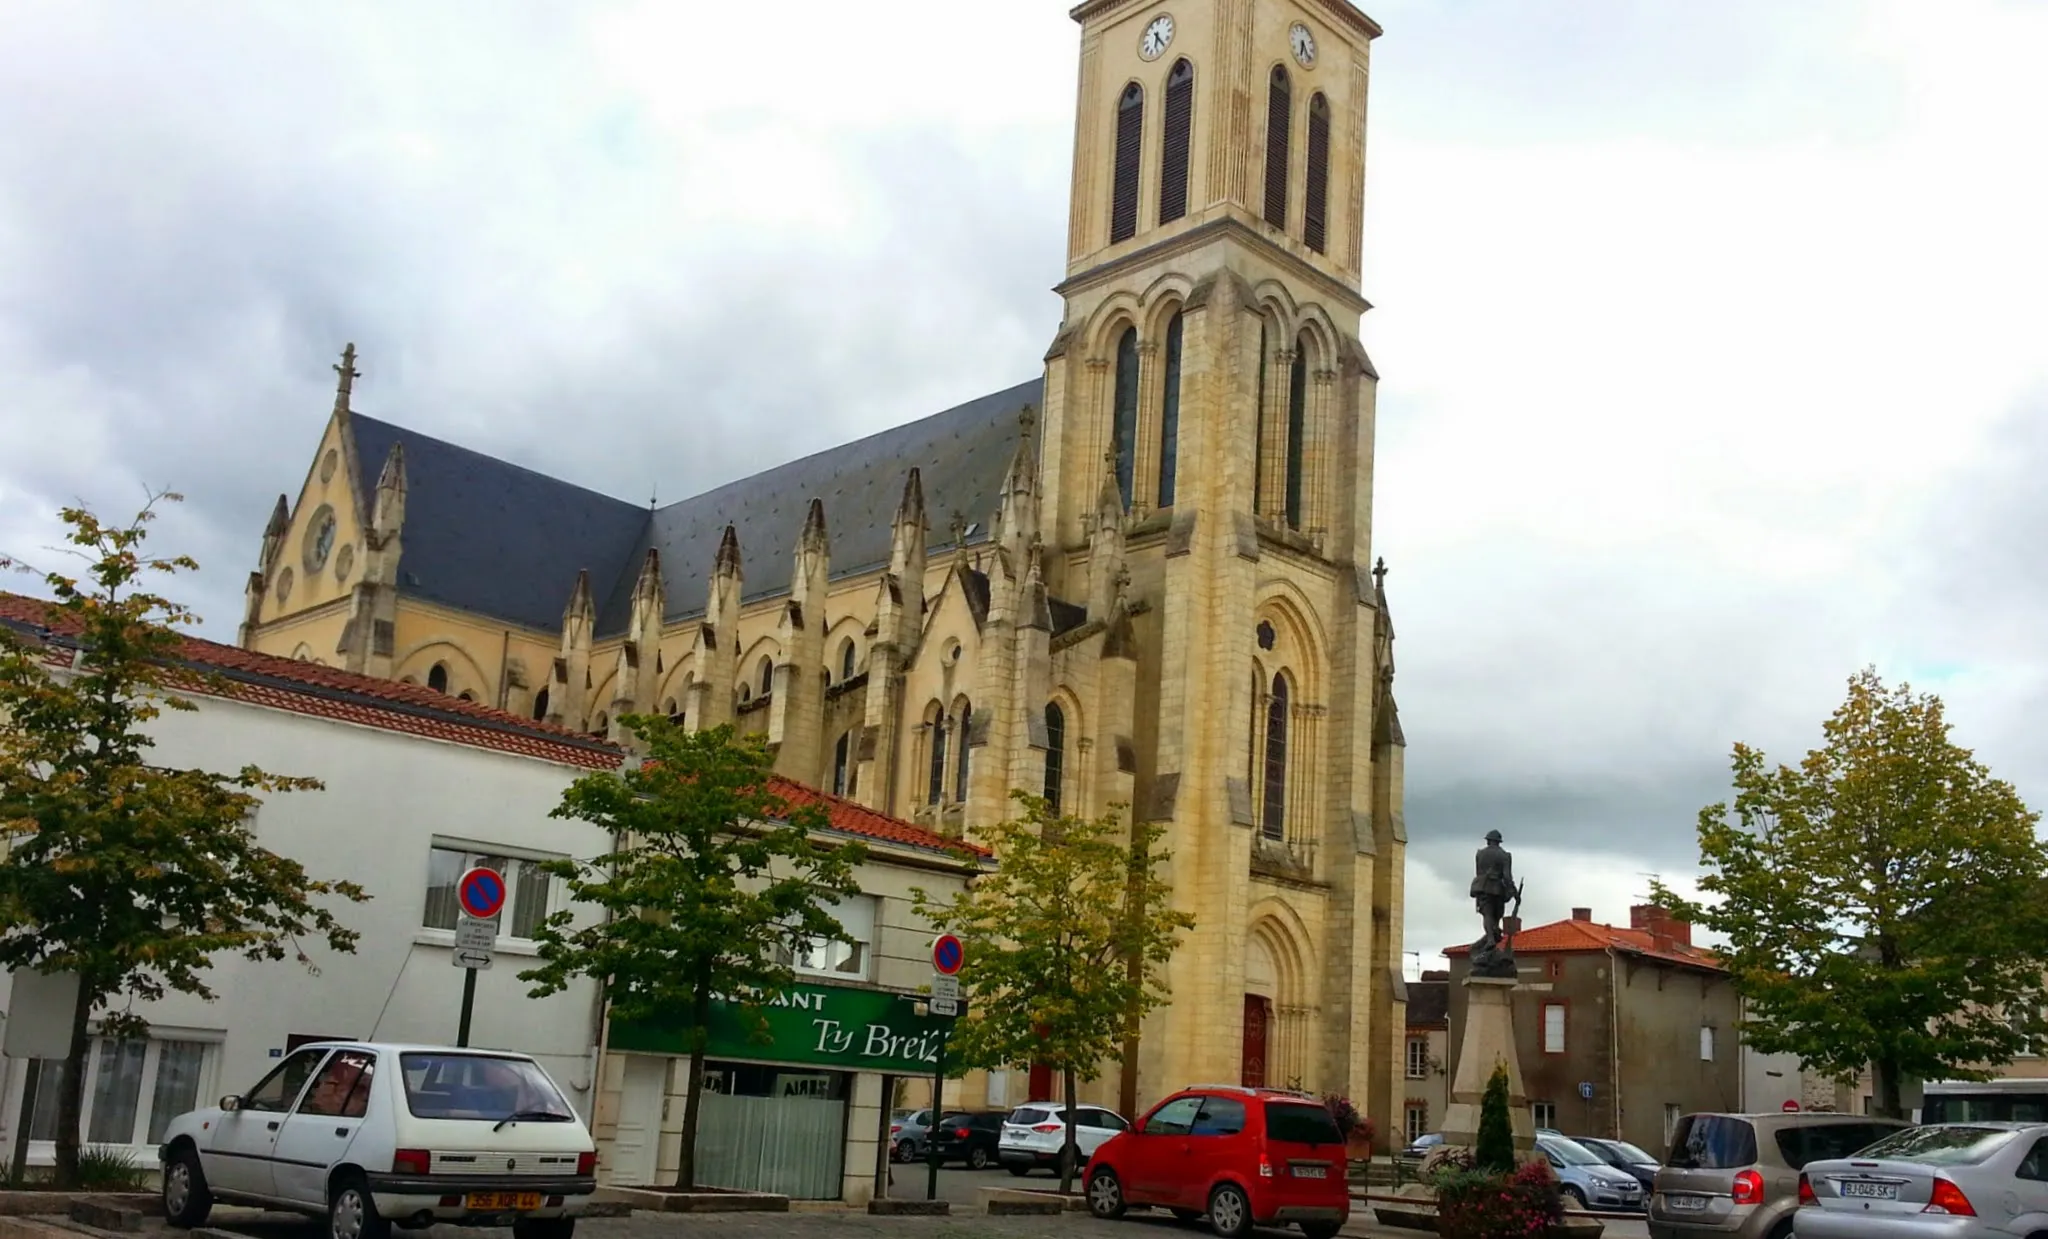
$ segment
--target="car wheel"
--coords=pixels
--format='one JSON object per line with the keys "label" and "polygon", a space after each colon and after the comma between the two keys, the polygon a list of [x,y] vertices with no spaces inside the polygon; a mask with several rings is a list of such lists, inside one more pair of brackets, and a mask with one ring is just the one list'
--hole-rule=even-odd
{"label": "car wheel", "polygon": [[1127,1207],[1119,1179],[1114,1172],[1106,1168],[1099,1168],[1087,1181],[1086,1194],[1090,1211],[1095,1217],[1103,1219],[1115,1219],[1124,1216]]}
{"label": "car wheel", "polygon": [[1209,1215],[1213,1231],[1222,1239],[1240,1239],[1250,1233],[1253,1223],[1248,1199],[1243,1190],[1236,1185],[1225,1183],[1214,1189],[1209,1198]]}
{"label": "car wheel", "polygon": [[1331,1239],[1338,1234],[1341,1228],[1341,1224],[1334,1222],[1306,1222],[1301,1224],[1301,1229],[1306,1239]]}
{"label": "car wheel", "polygon": [[1582,1210],[1587,1209],[1587,1203],[1583,1194],[1575,1185],[1564,1185],[1561,1190],[1561,1194],[1566,1198],[1565,1203],[1567,1207]]}
{"label": "car wheel", "polygon": [[911,1140],[902,1140],[895,1145],[893,1151],[894,1160],[901,1164],[907,1164],[915,1160],[916,1152],[914,1144]]}
{"label": "car wheel", "polygon": [[1768,1239],[1793,1239],[1795,1232],[1795,1223],[1793,1218],[1787,1218],[1772,1230],[1769,1234]]}
{"label": "car wheel", "polygon": [[573,1239],[577,1220],[572,1217],[542,1219],[526,1219],[515,1221],[512,1229],[515,1239]]}
{"label": "car wheel", "polygon": [[177,1149],[164,1169],[162,1192],[165,1217],[171,1225],[182,1228],[192,1228],[204,1225],[208,1219],[213,1202],[196,1152],[188,1146]]}
{"label": "car wheel", "polygon": [[976,1170],[986,1169],[990,1161],[989,1155],[986,1149],[978,1146],[970,1149],[967,1156],[967,1163],[970,1168]]}
{"label": "car wheel", "polygon": [[358,1175],[340,1180],[330,1191],[329,1220],[330,1239],[390,1239],[390,1223],[379,1214],[365,1181]]}

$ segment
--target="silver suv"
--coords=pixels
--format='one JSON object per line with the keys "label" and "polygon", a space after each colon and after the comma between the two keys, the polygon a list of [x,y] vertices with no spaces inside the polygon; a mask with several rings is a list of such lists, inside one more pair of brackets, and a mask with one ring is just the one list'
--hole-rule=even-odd
{"label": "silver suv", "polygon": [[1706,1113],[1683,1116],[1675,1129],[1670,1152],[1655,1176],[1647,1215],[1650,1239],[1697,1239],[1709,1235],[1745,1239],[1786,1239],[1793,1234],[1793,1215],[1798,1206],[1798,1175],[1807,1162],[1845,1157],[1908,1125],[1896,1120],[1823,1112],[1784,1112],[1746,1115]]}

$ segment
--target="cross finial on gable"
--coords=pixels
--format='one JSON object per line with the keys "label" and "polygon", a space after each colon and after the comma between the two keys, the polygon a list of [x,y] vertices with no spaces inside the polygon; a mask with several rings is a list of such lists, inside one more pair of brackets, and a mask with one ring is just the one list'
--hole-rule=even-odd
{"label": "cross finial on gable", "polygon": [[331,367],[339,374],[335,405],[335,410],[344,412],[349,410],[353,379],[360,376],[360,372],[355,369],[356,351],[354,344],[350,342],[344,348],[341,362]]}
{"label": "cross finial on gable", "polygon": [[1383,557],[1379,557],[1371,574],[1375,577],[1377,588],[1384,589],[1384,580],[1388,571]]}
{"label": "cross finial on gable", "polygon": [[1020,439],[1029,440],[1035,427],[1036,415],[1034,408],[1027,403],[1020,411],[1019,416]]}
{"label": "cross finial on gable", "polygon": [[949,521],[949,530],[954,548],[959,548],[963,546],[966,538],[967,524],[964,514],[956,509],[951,514]]}

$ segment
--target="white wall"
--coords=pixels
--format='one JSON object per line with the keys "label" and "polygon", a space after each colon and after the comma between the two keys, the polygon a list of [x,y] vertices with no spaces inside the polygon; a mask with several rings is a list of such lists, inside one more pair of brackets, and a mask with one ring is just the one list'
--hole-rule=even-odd
{"label": "white wall", "polygon": [[[254,1085],[293,1034],[452,1044],[456,1039],[462,972],[451,965],[450,933],[423,929],[430,844],[438,836],[478,847],[589,858],[609,850],[606,833],[585,823],[548,818],[566,786],[585,771],[569,766],[211,698],[199,698],[195,713],[168,713],[154,725],[158,764],[230,772],[252,763],[270,772],[318,778],[325,790],[273,796],[258,813],[254,829],[262,846],[300,862],[313,878],[354,880],[374,898],[365,903],[333,902],[342,923],[362,933],[354,954],[336,954],[319,942],[303,944],[318,974],[294,962],[257,963],[222,955],[210,977],[218,1001],[180,995],[136,1007],[153,1025],[212,1043],[200,1101]],[[531,999],[515,973],[538,962],[531,949],[501,937],[493,969],[479,974],[470,1044],[526,1052],[540,1059],[586,1118],[590,1107],[597,990],[587,979],[548,999]],[[21,1064],[8,1060],[0,1129],[11,1144],[20,1106]],[[567,891],[556,881],[550,906],[566,906]]]}

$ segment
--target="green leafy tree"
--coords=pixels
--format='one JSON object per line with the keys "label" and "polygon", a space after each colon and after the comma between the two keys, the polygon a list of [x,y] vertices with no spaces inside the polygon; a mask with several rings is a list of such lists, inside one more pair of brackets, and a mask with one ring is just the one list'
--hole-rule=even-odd
{"label": "green leafy tree", "polygon": [[1744,1036],[1759,1052],[1789,1052],[1835,1078],[1873,1070],[1877,1112],[1900,1117],[1903,1079],[1982,1079],[2041,1035],[2048,940],[2048,851],[2035,836],[2036,818],[2012,788],[1952,741],[1940,699],[1885,684],[1868,668],[1850,679],[1847,699],[1824,726],[1824,742],[1795,767],[1767,765],[1762,752],[1738,743],[1732,756],[1734,800],[1701,810],[1702,900],[1688,902],[1659,885],[1653,895],[1679,915],[1726,938],[1721,953],[1747,1003]]}
{"label": "green leafy tree", "polygon": [[1475,1167],[1482,1172],[1505,1173],[1515,1169],[1516,1159],[1510,1114],[1509,1074],[1505,1064],[1497,1063],[1483,1093],[1474,1156]]}
{"label": "green leafy tree", "polygon": [[[127,526],[106,525],[84,508],[64,509],[71,554],[85,563],[81,576],[39,573],[53,596],[42,624],[75,650],[75,666],[55,669],[43,644],[0,625],[0,888],[0,967],[77,974],[78,991],[59,1096],[55,1175],[62,1186],[79,1183],[82,1092],[93,1019],[107,1037],[142,1037],[148,1026],[129,1006],[177,992],[213,999],[206,974],[218,952],[311,965],[298,940],[315,935],[337,952],[351,952],[358,937],[321,904],[321,896],[360,901],[369,898],[354,883],[313,881],[299,864],[257,846],[246,822],[268,795],[319,788],[314,780],[268,774],[250,765],[233,775],[152,765],[150,724],[164,712],[197,709],[179,690],[207,688],[204,675],[181,662],[182,639],[175,628],[195,622],[191,611],[142,587],[145,576],[196,569],[189,557],[151,557],[142,550],[156,502],[178,499],[160,494]],[[11,557],[0,564],[32,571]]]}
{"label": "green leafy tree", "polygon": [[612,1018],[687,1029],[690,1056],[678,1188],[695,1188],[695,1152],[703,1071],[714,999],[734,1003],[765,1027],[758,1003],[796,980],[785,958],[817,941],[851,941],[828,909],[840,895],[858,893],[854,870],[866,854],[858,844],[826,845],[814,835],[829,823],[818,805],[791,806],[771,789],[772,760],[764,742],[727,726],[691,733],[660,716],[629,715],[619,720],[637,740],[645,760],[581,777],[567,789],[552,817],[589,821],[611,833],[616,850],[590,861],[552,861],[550,870],[566,879],[573,901],[603,913],[601,920],[577,928],[574,908],[553,913],[535,933],[542,966],[519,974],[536,998],[558,992],[580,975],[607,985]]}
{"label": "green leafy tree", "polygon": [[961,937],[966,957],[959,976],[969,999],[969,1017],[956,1023],[947,1050],[964,1067],[999,1068],[1025,1061],[1045,1064],[1061,1073],[1068,1141],[1061,1160],[1062,1191],[1070,1189],[1079,1154],[1074,1142],[1077,1081],[1095,1078],[1106,1061],[1121,1061],[1130,1027],[1168,997],[1160,970],[1170,957],[1180,931],[1193,927],[1192,917],[1169,906],[1170,892],[1156,873],[1165,856],[1156,824],[1124,826],[1119,809],[1095,819],[1057,815],[1042,797],[1012,791],[1024,814],[973,832],[997,857],[997,868],[943,902],[914,889],[915,907],[936,926]]}

